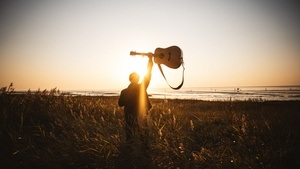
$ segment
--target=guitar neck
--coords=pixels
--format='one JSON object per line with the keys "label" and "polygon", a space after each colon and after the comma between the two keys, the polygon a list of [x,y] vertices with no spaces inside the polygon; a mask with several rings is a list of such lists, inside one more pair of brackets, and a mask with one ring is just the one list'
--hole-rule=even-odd
{"label": "guitar neck", "polygon": [[132,51],[131,50],[130,55],[135,56],[135,55],[146,56],[153,56],[153,53],[149,52],[150,53],[145,53]]}

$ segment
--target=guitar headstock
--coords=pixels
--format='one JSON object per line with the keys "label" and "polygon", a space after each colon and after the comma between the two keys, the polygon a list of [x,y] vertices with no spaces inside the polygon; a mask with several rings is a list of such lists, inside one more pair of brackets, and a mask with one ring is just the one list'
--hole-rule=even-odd
{"label": "guitar headstock", "polygon": [[130,51],[130,55],[133,56],[137,55],[137,52],[135,51]]}

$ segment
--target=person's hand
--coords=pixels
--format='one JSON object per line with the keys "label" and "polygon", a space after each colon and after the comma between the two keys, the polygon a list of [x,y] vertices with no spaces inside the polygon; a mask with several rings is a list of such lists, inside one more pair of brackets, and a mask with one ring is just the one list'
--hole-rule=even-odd
{"label": "person's hand", "polygon": [[152,59],[153,57],[153,53],[148,53],[148,55],[147,55],[149,59]]}

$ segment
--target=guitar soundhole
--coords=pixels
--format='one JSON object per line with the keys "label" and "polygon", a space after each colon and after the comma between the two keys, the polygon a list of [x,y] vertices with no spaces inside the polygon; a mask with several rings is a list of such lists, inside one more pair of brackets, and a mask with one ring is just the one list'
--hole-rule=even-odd
{"label": "guitar soundhole", "polygon": [[164,57],[164,54],[162,52],[159,57],[161,59],[165,58]]}
{"label": "guitar soundhole", "polygon": [[169,54],[168,61],[170,61],[171,57],[171,52],[167,53]]}

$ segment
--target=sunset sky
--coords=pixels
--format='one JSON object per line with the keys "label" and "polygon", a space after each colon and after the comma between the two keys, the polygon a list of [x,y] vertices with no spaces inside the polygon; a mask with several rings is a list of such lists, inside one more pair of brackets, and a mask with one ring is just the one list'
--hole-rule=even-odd
{"label": "sunset sky", "polygon": [[[41,89],[50,89],[56,87],[61,90],[94,90],[121,89],[127,87],[129,74],[142,68],[146,68],[147,58],[129,56],[131,50],[142,52],[154,52],[155,48],[176,45],[182,49],[185,66],[185,87],[249,86],[270,85],[300,85],[300,6],[291,1],[229,0],[153,0],[149,1],[133,0],[56,0],[43,1],[33,0],[7,0],[6,4],[1,0],[0,11],[0,87],[7,86],[13,81],[16,90]],[[164,88],[168,87],[155,64],[150,88]],[[181,82],[181,75],[182,67],[178,69],[164,69],[171,84],[175,86]]]}

